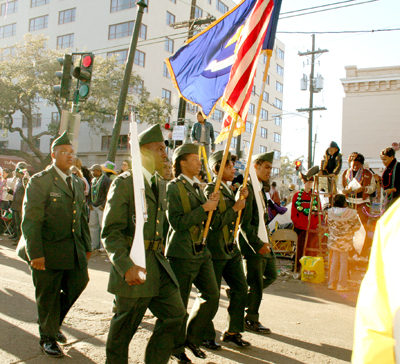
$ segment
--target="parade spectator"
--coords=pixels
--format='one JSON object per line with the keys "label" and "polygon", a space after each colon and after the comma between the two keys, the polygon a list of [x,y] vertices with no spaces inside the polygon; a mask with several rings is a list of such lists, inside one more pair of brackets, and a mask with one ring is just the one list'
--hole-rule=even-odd
{"label": "parade spectator", "polygon": [[10,206],[10,202],[12,201],[13,193],[12,178],[12,174],[10,170],[6,168],[3,169],[2,178],[2,182],[1,201],[0,208],[3,210],[8,210]]}
{"label": "parade spectator", "polygon": [[[345,194],[350,207],[356,208],[359,216],[364,227],[367,231],[368,216],[363,211],[363,207],[366,207],[370,200],[369,196],[376,190],[376,183],[371,172],[367,169],[363,168],[364,162],[365,160],[363,155],[357,152],[353,152],[349,158],[349,162],[350,168],[344,171],[342,178],[342,184],[344,188],[341,193]],[[372,240],[366,236],[361,254],[363,256],[368,256],[368,250],[371,246]]]}
{"label": "parade spectator", "polygon": [[197,114],[197,120],[198,122],[194,124],[191,133],[191,139],[194,144],[198,144],[201,143],[205,147],[207,158],[209,158],[210,151],[209,150],[211,143],[211,152],[213,153],[215,149],[215,139],[214,132],[212,124],[205,119],[203,114],[200,110]]}
{"label": "parade spectator", "polygon": [[164,180],[169,181],[171,180],[173,176],[172,169],[171,161],[167,158],[162,169],[159,171],[157,171]]}
{"label": "parade spectator", "polygon": [[23,162],[19,162],[16,167],[15,171],[16,181],[13,194],[13,200],[11,204],[14,232],[14,237],[10,239],[14,241],[13,245],[16,245],[19,240],[21,236],[22,209],[22,206],[26,187],[28,183],[29,177],[26,173],[27,173],[27,165]]}
{"label": "parade spectator", "polygon": [[[267,214],[264,216],[259,216],[256,198],[253,185],[258,182],[263,191],[263,183],[269,180],[272,168],[274,152],[269,152],[256,155],[252,157],[252,165],[249,167],[255,169],[257,176],[257,181],[249,181],[247,185],[248,190],[248,194],[245,207],[243,211],[239,239],[240,249],[243,256],[247,281],[249,288],[249,292],[247,298],[247,304],[245,322],[245,330],[262,334],[267,334],[272,333],[270,329],[261,324],[259,315],[259,311],[263,295],[263,291],[277,279],[276,257],[268,241],[263,241],[259,238],[258,233],[260,218],[266,225],[269,223]],[[261,193],[264,199],[265,207],[267,203],[265,193]]]}
{"label": "parade spectator", "polygon": [[[297,260],[297,267],[300,267],[300,260],[303,255],[309,218],[309,215],[312,209],[316,207],[317,200],[315,198],[313,204],[315,205],[311,206],[311,196],[314,179],[314,176],[308,177],[300,172],[299,175],[303,182],[304,187],[293,195],[291,207],[291,219],[294,225],[294,230],[298,235],[298,240],[296,252]],[[318,234],[309,231],[308,240],[308,248],[315,248],[318,240]],[[311,214],[310,230],[316,230],[318,226],[318,216]],[[316,255],[313,251],[307,255]]]}
{"label": "parade spectator", "polygon": [[85,186],[84,191],[84,195],[87,196],[88,196],[90,190],[90,186],[87,180],[83,176],[82,172],[75,166],[73,166],[70,168],[72,173],[73,174],[79,178],[83,181]]}
{"label": "parade spectator", "polygon": [[53,141],[51,148],[52,165],[42,172],[35,174],[29,182],[26,191],[26,197],[24,201],[22,228],[23,236],[18,247],[18,255],[29,263],[35,290],[40,338],[40,345],[44,353],[51,357],[61,357],[65,355],[57,342],[66,343],[67,339],[60,329],[64,319],[71,307],[83,291],[89,281],[87,263],[91,253],[90,235],[87,221],[83,182],[75,177],[71,177],[70,167],[74,164],[74,151],[66,132],[61,136]]}
{"label": "parade spectator", "polygon": [[321,165],[319,173],[320,176],[326,176],[337,177],[341,171],[342,163],[342,155],[340,152],[340,148],[336,142],[332,141],[329,146],[324,155],[324,157],[321,162]]}
{"label": "parade spectator", "polygon": [[[274,180],[271,184],[271,187],[269,192],[271,200],[278,206],[281,206],[281,203],[279,193],[277,189],[276,190],[277,185],[275,181]],[[277,211],[273,209],[271,209],[271,212],[274,218],[277,214]]]}
{"label": "parade spectator", "polygon": [[327,221],[329,230],[328,247],[331,251],[331,264],[329,278],[329,285],[327,289],[341,291],[348,291],[347,281],[348,271],[348,263],[349,253],[353,248],[353,241],[354,233],[360,229],[361,224],[356,209],[349,209],[346,199],[344,195],[336,195],[333,202],[333,207],[328,210]]}
{"label": "parade spectator", "polygon": [[87,167],[86,166],[82,166],[81,170],[82,172],[83,177],[86,179],[89,184],[90,187],[91,184],[91,180],[92,182],[93,177],[91,173]]}
{"label": "parade spectator", "polygon": [[89,203],[90,214],[89,221],[89,227],[90,231],[92,248],[93,250],[98,249],[103,252],[103,249],[100,239],[100,234],[102,226],[102,220],[104,208],[106,203],[107,195],[109,188],[111,184],[111,179],[103,173],[101,165],[95,164],[89,169],[91,171],[93,178],[91,183],[91,187]]}
{"label": "parade spectator", "polygon": [[400,167],[398,162],[395,156],[395,150],[390,147],[383,149],[380,156],[382,161],[386,168],[385,169],[380,180],[382,188],[384,189],[386,195],[387,201],[385,208],[387,211],[393,203],[399,198],[400,194]]}
{"label": "parade spectator", "polygon": [[[130,256],[130,250],[135,233],[135,212],[135,203],[133,193],[133,177],[130,169],[117,177],[112,183],[104,214],[104,226],[102,232],[102,238],[112,264],[109,280],[108,291],[115,296],[115,314],[112,318],[106,346],[107,364],[128,364],[129,344],[148,308],[157,319],[152,335],[147,345],[144,363],[167,364],[170,360],[176,339],[180,331],[186,313],[180,295],[178,283],[169,263],[163,254],[165,213],[166,183],[155,171],[162,168],[166,157],[164,140],[160,126],[157,124],[139,134],[138,138],[142,160],[142,178],[144,178],[148,217],[142,231],[146,256],[146,269],[134,264]],[[141,277],[140,272],[147,273],[145,281]]]}
{"label": "parade spectator", "polygon": [[121,174],[132,168],[131,165],[130,161],[126,160],[122,160],[124,161],[121,164],[121,169],[120,174]]}

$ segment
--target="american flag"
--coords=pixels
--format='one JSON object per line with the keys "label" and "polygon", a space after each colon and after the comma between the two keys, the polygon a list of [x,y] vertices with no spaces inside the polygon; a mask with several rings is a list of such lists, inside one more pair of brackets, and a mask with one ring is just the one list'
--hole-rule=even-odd
{"label": "american flag", "polygon": [[244,26],[241,31],[237,45],[236,59],[230,71],[230,77],[222,98],[221,104],[227,112],[228,116],[224,119],[223,128],[216,141],[218,143],[227,138],[232,118],[237,118],[237,124],[234,132],[234,136],[241,134],[245,129],[245,124],[247,117],[257,64],[258,57],[262,50],[263,43],[271,17],[274,4],[274,0],[258,0]]}

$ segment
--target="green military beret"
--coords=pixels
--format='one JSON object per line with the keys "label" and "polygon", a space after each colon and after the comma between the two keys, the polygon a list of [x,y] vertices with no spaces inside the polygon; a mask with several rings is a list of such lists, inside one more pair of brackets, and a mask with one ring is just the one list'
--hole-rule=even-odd
{"label": "green military beret", "polygon": [[152,143],[155,142],[164,142],[164,138],[159,124],[155,124],[138,135],[139,145],[142,146],[146,144]]}
{"label": "green military beret", "polygon": [[[210,156],[209,161],[209,165],[211,169],[213,167],[215,163],[222,161],[224,153],[224,151],[217,151]],[[231,159],[231,154],[229,151],[228,153],[227,161],[228,163]]]}
{"label": "green military beret", "polygon": [[264,161],[266,161],[272,164],[273,163],[274,153],[275,152],[265,152],[267,153],[262,153],[255,155],[253,155],[252,160],[253,161],[259,160]]}
{"label": "green military beret", "polygon": [[188,143],[189,144],[184,144],[175,149],[175,150],[172,157],[172,161],[175,162],[178,157],[187,154],[198,154],[199,152],[199,146],[194,144]]}
{"label": "green military beret", "polygon": [[71,143],[67,134],[67,132],[66,130],[63,134],[53,141],[52,146],[51,144],[51,149],[52,151],[55,147],[63,145],[71,145],[72,147],[72,143]]}

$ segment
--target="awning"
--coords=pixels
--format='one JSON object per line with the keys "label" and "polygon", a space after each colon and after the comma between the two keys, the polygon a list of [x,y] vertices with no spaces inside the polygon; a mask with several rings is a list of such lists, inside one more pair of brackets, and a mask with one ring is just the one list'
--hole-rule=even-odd
{"label": "awning", "polygon": [[15,171],[15,166],[20,162],[25,162],[27,165],[28,172],[29,171],[35,171],[33,167],[22,158],[16,156],[12,156],[0,155],[0,167],[5,168],[7,168],[13,171],[14,169]]}

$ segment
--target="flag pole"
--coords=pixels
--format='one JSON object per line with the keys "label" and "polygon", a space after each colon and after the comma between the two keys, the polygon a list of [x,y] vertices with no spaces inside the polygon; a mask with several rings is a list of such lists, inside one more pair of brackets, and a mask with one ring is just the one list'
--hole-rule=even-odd
{"label": "flag pole", "polygon": [[[267,61],[265,67],[263,78],[263,82],[261,88],[261,92],[260,92],[255,121],[251,140],[250,145],[244,178],[242,188],[246,188],[249,174],[249,170],[251,166],[251,162],[254,146],[255,139],[257,131],[260,113],[263,99],[263,95],[265,88],[266,82],[268,75],[268,71],[273,50],[272,52],[271,48],[266,50],[267,56]],[[242,212],[244,210],[239,210],[238,215],[235,226],[234,237],[237,237],[238,230],[241,218]],[[245,199],[242,195],[239,199]]]}
{"label": "flag pole", "polygon": [[[214,193],[218,191],[219,191],[222,179],[223,172],[226,164],[227,159],[229,152],[231,142],[236,125],[238,117],[237,113],[236,116],[232,119],[226,145],[218,174],[216,183],[214,191]],[[209,230],[213,213],[212,209],[208,214],[208,218],[204,229],[203,236],[203,245],[205,245],[206,240]]]}

